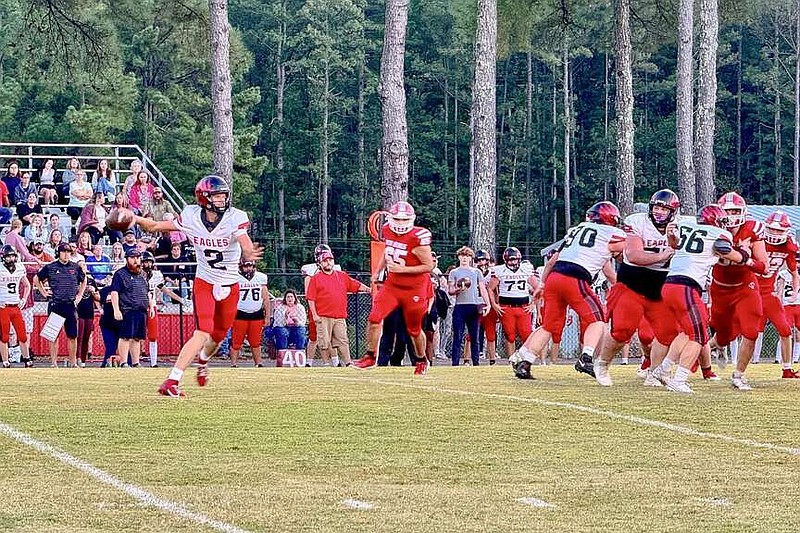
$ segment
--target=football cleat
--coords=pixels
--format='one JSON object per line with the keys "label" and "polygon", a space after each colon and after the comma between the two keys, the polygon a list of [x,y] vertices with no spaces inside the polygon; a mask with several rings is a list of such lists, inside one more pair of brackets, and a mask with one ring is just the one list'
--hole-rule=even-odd
{"label": "football cleat", "polygon": [[209,370],[207,365],[198,365],[196,377],[198,386],[202,387],[206,386],[209,379]]}
{"label": "football cleat", "polygon": [[666,388],[671,391],[686,394],[693,394],[693,391],[687,382],[683,381],[678,381],[669,377],[667,380]]}
{"label": "football cleat", "polygon": [[177,398],[186,397],[186,395],[180,386],[180,384],[177,380],[167,379],[161,385],[158,389],[158,393],[164,396],[173,397]]}
{"label": "football cleat", "polygon": [[711,381],[721,381],[721,378],[710,368],[706,369],[702,369],[702,376],[704,380]]}
{"label": "football cleat", "polygon": [[654,376],[652,372],[648,372],[643,384],[648,387],[663,387],[663,384]]}
{"label": "football cleat", "polygon": [[522,361],[517,364],[515,371],[515,376],[519,379],[523,379],[532,380],[536,378],[530,372],[531,367],[531,363],[527,361]]}
{"label": "football cleat", "polygon": [[661,385],[666,386],[669,378],[670,380],[670,376],[665,373],[660,366],[652,370],[650,376],[651,377],[659,382]]}
{"label": "football cleat", "polygon": [[744,375],[737,376],[734,374],[731,380],[731,385],[736,389],[742,391],[751,391],[752,389]]}
{"label": "football cleat", "polygon": [[592,357],[585,353],[583,353],[577,360],[574,366],[575,370],[580,373],[584,373],[591,376],[593,378],[597,377],[595,375],[593,362]]}
{"label": "football cleat", "polygon": [[4,368],[11,368],[11,363],[7,361],[3,361],[2,366]]}
{"label": "football cleat", "polygon": [[593,366],[593,370],[595,375],[595,378],[599,385],[606,387],[609,387],[613,385],[613,382],[609,370],[609,364],[604,364],[598,360]]}
{"label": "football cleat", "polygon": [[353,362],[353,367],[360,369],[367,369],[375,367],[378,364],[374,356],[375,355],[365,355],[360,359]]}
{"label": "football cleat", "polygon": [[800,374],[791,369],[783,369],[782,374],[782,379],[800,379]]}
{"label": "football cleat", "polygon": [[427,359],[423,359],[417,362],[413,374],[415,376],[422,376],[426,375],[429,365]]}

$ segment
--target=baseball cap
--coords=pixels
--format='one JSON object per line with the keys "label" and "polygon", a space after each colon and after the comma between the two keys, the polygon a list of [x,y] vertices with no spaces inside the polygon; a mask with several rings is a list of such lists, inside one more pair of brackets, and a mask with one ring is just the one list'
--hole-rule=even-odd
{"label": "baseball cap", "polygon": [[138,249],[134,248],[130,248],[125,254],[126,259],[127,258],[134,257],[141,257],[141,253]]}
{"label": "baseball cap", "polygon": [[323,261],[327,259],[334,259],[334,255],[331,252],[327,251],[323,251],[319,256],[319,262]]}
{"label": "baseball cap", "polygon": [[70,254],[72,250],[70,245],[71,244],[62,242],[58,245],[57,250],[58,253],[63,252],[70,252]]}
{"label": "baseball cap", "polygon": [[135,235],[135,232],[131,229],[129,229],[124,232],[124,235],[132,234]]}
{"label": "baseball cap", "polygon": [[40,238],[34,238],[32,242],[32,244],[36,245],[37,244],[44,244],[44,240]]}

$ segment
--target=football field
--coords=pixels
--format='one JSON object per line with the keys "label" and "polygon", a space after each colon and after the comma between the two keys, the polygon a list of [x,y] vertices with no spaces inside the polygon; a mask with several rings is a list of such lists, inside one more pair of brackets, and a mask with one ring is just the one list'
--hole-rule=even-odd
{"label": "football field", "polygon": [[414,379],[409,367],[366,370],[212,368],[209,386],[200,390],[194,383],[194,369],[187,372],[185,401],[155,395],[167,369],[15,369],[0,372],[0,531],[288,531],[441,532],[454,531],[795,532],[800,526],[796,507],[800,490],[800,426],[796,414],[800,383],[780,381],[780,367],[761,363],[749,372],[754,391],[742,394],[729,388],[729,367],[720,383],[693,382],[696,394],[688,396],[643,387],[632,366],[612,366],[615,387],[606,390],[568,366],[533,367],[537,381],[516,381],[508,367],[432,367],[427,377]]}

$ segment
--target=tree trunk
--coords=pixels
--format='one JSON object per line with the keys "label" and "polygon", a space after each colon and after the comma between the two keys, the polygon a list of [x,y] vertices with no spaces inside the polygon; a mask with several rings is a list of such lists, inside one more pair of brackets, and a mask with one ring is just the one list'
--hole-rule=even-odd
{"label": "tree trunk", "polygon": [[693,0],[680,0],[678,23],[678,46],[676,100],[676,146],[679,192],[683,214],[695,214],[697,210],[695,173],[693,161],[693,6]]}
{"label": "tree trunk", "polygon": [[555,68],[553,68],[553,83],[552,106],[552,146],[551,154],[552,170],[551,193],[551,202],[550,207],[552,219],[551,218],[552,230],[552,240],[555,241],[558,239],[558,210],[555,208],[558,195],[557,184],[557,164],[556,166],[557,157],[557,76]]}
{"label": "tree trunk", "polygon": [[404,87],[404,61],[409,0],[386,0],[384,44],[381,60],[379,92],[382,104],[382,201],[384,209],[388,209],[393,203],[408,199],[408,182],[409,152],[407,135],[406,98]]}
{"label": "tree trunk", "polygon": [[365,140],[365,94],[366,72],[366,54],[361,59],[359,71],[358,103],[357,131],[358,139],[358,167],[361,191],[360,200],[357,216],[357,228],[364,228],[366,221],[367,199],[369,195],[369,185],[366,167]]}
{"label": "tree trunk", "polygon": [[227,0],[209,0],[210,22],[211,66],[211,82],[213,129],[213,152],[214,172],[232,186],[234,146],[230,66],[229,61],[229,29]]}
{"label": "tree trunk", "polygon": [[532,61],[532,52],[530,44],[526,56],[527,63],[526,66],[526,110],[525,133],[526,160],[525,183],[525,219],[524,223],[525,233],[525,254],[528,258],[530,254],[531,226],[530,222],[531,202],[531,163],[532,149],[531,130],[533,126],[533,104]]}
{"label": "tree trunk", "polygon": [[742,35],[743,29],[740,25],[739,30],[737,54],[737,73],[736,116],[736,163],[735,168],[737,185],[741,188],[742,160],[742,75],[742,51],[743,39]]}
{"label": "tree trunk", "polygon": [[695,160],[697,201],[699,206],[711,204],[715,199],[715,163],[714,150],[717,71],[718,27],[718,0],[700,0],[699,15],[699,61],[697,107],[697,119],[695,143]]}
{"label": "tree trunk", "polygon": [[564,140],[563,149],[564,173],[563,192],[564,204],[565,228],[571,227],[571,181],[570,177],[571,163],[570,149],[571,145],[572,119],[570,95],[570,83],[569,66],[570,64],[566,37],[562,44],[563,87]]}
{"label": "tree trunk", "polygon": [[470,208],[472,214],[470,232],[472,244],[477,248],[494,249],[496,240],[496,118],[496,57],[497,35],[497,0],[478,0],[478,10],[475,49],[475,69],[473,85],[473,102],[471,115],[474,174],[472,201]]}
{"label": "tree trunk", "polygon": [[278,231],[279,235],[278,250],[278,263],[281,271],[285,272],[287,268],[286,259],[286,232],[285,191],[286,179],[284,171],[285,167],[284,154],[284,133],[283,129],[284,119],[284,103],[286,80],[286,71],[283,54],[286,37],[286,21],[282,19],[280,25],[280,32],[276,54],[276,124],[278,140],[276,149],[275,160],[278,177],[277,181],[278,187]]}
{"label": "tree trunk", "polygon": [[634,185],[634,133],[633,110],[634,104],[632,82],[632,52],[630,18],[630,0],[617,0],[616,7],[615,42],[615,67],[616,76],[615,105],[617,128],[616,134],[617,204],[623,216],[633,213]]}
{"label": "tree trunk", "polygon": [[329,216],[328,211],[328,201],[330,181],[329,170],[329,111],[330,81],[330,68],[327,59],[324,64],[324,86],[322,98],[322,128],[320,142],[321,170],[320,185],[320,241],[327,244],[329,242],[328,225]]}
{"label": "tree trunk", "polygon": [[453,203],[453,242],[457,244],[459,226],[458,223],[458,189],[459,165],[458,161],[459,145],[458,141],[459,123],[458,81],[456,81],[454,89],[454,123],[453,146],[453,176],[454,180],[453,184],[454,188]]}
{"label": "tree trunk", "polygon": [[782,204],[782,135],[780,71],[781,67],[780,62],[780,33],[777,14],[776,13],[774,24],[774,48],[773,52],[774,56],[773,76],[774,92],[774,154],[775,176],[774,186],[775,192],[775,203],[779,205]]}
{"label": "tree trunk", "polygon": [[603,200],[609,200],[611,184],[610,183],[611,178],[610,163],[609,128],[610,88],[609,75],[610,65],[608,52],[604,56],[604,146],[603,163],[604,185]]}

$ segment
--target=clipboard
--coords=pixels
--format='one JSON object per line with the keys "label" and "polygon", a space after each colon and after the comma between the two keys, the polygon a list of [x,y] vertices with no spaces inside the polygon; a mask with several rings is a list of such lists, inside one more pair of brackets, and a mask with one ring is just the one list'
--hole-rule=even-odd
{"label": "clipboard", "polygon": [[65,318],[63,316],[53,313],[51,313],[48,317],[40,333],[41,337],[51,342],[55,342],[61,331],[65,322]]}

